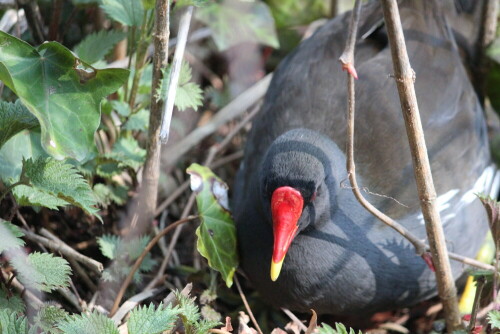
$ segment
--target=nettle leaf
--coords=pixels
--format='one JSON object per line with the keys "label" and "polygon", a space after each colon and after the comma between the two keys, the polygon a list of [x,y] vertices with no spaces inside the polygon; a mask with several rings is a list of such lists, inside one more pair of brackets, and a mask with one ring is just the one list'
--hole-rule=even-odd
{"label": "nettle leaf", "polygon": [[0,333],[5,334],[27,334],[27,324],[25,316],[20,316],[16,313],[6,309],[0,311]]}
{"label": "nettle leaf", "polygon": [[0,148],[12,137],[21,131],[24,130],[33,128],[39,125],[37,120],[19,100],[14,103],[0,101]]}
{"label": "nettle leaf", "polygon": [[95,33],[87,35],[74,49],[74,51],[78,56],[82,60],[86,62],[91,64],[96,62],[104,58],[115,45],[126,37],[126,34],[124,32],[115,30],[102,30]]}
{"label": "nettle leaf", "polygon": [[101,8],[114,20],[119,22],[127,26],[140,26],[142,23],[144,13],[144,9],[142,1],[136,0],[102,0],[101,4]]}
{"label": "nettle leaf", "polygon": [[196,231],[198,237],[197,248],[201,255],[207,258],[209,266],[220,272],[228,287],[232,285],[233,276],[238,264],[236,244],[236,231],[234,222],[229,211],[227,189],[227,185],[208,168],[197,164],[193,164],[186,170],[191,178],[191,188],[196,194],[197,206],[201,221],[200,225]]}
{"label": "nettle leaf", "polygon": [[58,323],[66,319],[70,315],[64,310],[59,306],[52,304],[44,304],[38,311],[34,319],[33,327],[41,329],[44,333],[52,334],[61,333],[56,327]]}
{"label": "nettle leaf", "polygon": [[491,328],[496,328],[500,329],[500,311],[495,310],[488,312],[488,323],[493,327]]}
{"label": "nettle leaf", "polygon": [[35,160],[31,158],[24,161],[25,176],[29,179],[30,186],[44,192],[66,201],[71,204],[79,207],[88,213],[100,218],[97,214],[98,209],[94,207],[97,204],[96,199],[87,181],[80,175],[75,167],[62,161],[58,161],[51,158],[39,158]]}
{"label": "nettle leaf", "polygon": [[19,280],[25,285],[38,290],[49,292],[58,288],[61,288],[69,286],[69,277],[71,270],[67,261],[60,257],[56,257],[51,254],[35,252],[30,254],[26,257],[18,256],[11,258],[11,263],[17,272]]}
{"label": "nettle leaf", "polygon": [[90,314],[81,314],[83,315],[74,314],[70,316],[65,320],[60,322],[57,327],[65,334],[72,334],[76,333],[81,334],[120,334],[116,326],[112,320],[104,315],[95,311]]}
{"label": "nettle leaf", "polygon": [[35,49],[27,43],[8,34],[0,31],[0,79],[19,97],[22,102],[37,118],[40,124],[42,136],[42,146],[49,154],[58,159],[69,157],[81,161],[86,159],[94,147],[94,133],[97,129],[100,122],[100,103],[102,98],[112,93],[125,83],[128,77],[128,71],[123,69],[109,69],[97,70],[75,57],[67,48],[56,42],[46,42]]}
{"label": "nettle leaf", "polygon": [[[350,327],[348,332],[346,328],[342,323],[335,323],[335,329],[328,325],[323,323],[319,328],[318,326],[318,333],[321,334],[356,334],[355,330],[351,328]],[[361,330],[360,332],[359,330],[358,334],[362,334]]]}
{"label": "nettle leaf", "polygon": [[[192,71],[190,66],[186,62],[182,62],[181,67],[176,95],[174,103],[180,112],[188,108],[192,108],[196,111],[203,103],[203,92],[198,84],[190,81],[192,78]],[[166,97],[170,78],[171,66],[169,66],[164,72],[162,80],[157,95],[160,99],[164,99]]]}
{"label": "nettle leaf", "polygon": [[127,325],[129,334],[160,334],[173,328],[179,312],[178,308],[164,307],[161,303],[157,308],[151,303],[148,308],[146,306],[134,308],[131,312]]}
{"label": "nettle leaf", "polygon": [[57,210],[59,207],[63,207],[71,204],[62,199],[40,190],[36,188],[24,185],[19,185],[13,188],[12,193],[14,196],[18,205],[21,206],[29,206],[46,207],[53,210]]}
{"label": "nettle leaf", "polygon": [[132,137],[121,137],[113,146],[112,151],[104,156],[119,162],[119,167],[130,167],[136,169],[140,167],[144,162],[146,155],[146,150],[140,147],[136,139]]}
{"label": "nettle leaf", "polygon": [[24,246],[25,242],[21,239],[24,235],[20,228],[15,225],[0,218],[0,234],[1,238],[0,247],[0,255],[4,251],[13,248]]}
{"label": "nettle leaf", "polygon": [[0,289],[0,310],[7,310],[11,312],[21,313],[25,312],[26,307],[23,300],[22,299],[19,295],[12,293],[11,292],[9,296],[4,290]]}
{"label": "nettle leaf", "polygon": [[149,110],[144,109],[140,109],[139,111],[131,115],[124,125],[123,124],[122,129],[130,130],[145,131],[148,129],[149,123],[149,118],[150,114]]}
{"label": "nettle leaf", "polygon": [[224,1],[221,3],[215,2],[196,11],[196,18],[210,27],[214,41],[220,51],[222,51],[246,41],[252,41],[270,46],[274,48],[279,48],[279,43],[276,32],[274,19],[268,6],[262,2],[242,2]]}
{"label": "nettle leaf", "polygon": [[116,251],[121,241],[120,237],[115,235],[111,235],[107,234],[109,235],[103,235],[102,237],[98,237],[97,240],[101,253],[106,257],[112,260],[115,259],[117,254]]}
{"label": "nettle leaf", "polygon": [[100,203],[105,206],[109,205],[113,202],[119,205],[125,204],[128,194],[128,190],[126,187],[119,185],[107,185],[100,183],[94,185],[93,190],[94,194],[97,196]]}

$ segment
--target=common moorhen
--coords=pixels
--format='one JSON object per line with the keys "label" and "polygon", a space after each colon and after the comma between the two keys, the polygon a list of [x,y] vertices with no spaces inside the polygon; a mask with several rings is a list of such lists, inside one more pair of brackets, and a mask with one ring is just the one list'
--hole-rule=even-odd
{"label": "common moorhen", "polygon": [[[346,74],[342,72],[338,59],[344,48],[350,14],[346,14],[330,21],[303,43],[281,63],[275,74],[261,110],[248,136],[244,157],[234,188],[234,209],[242,268],[264,300],[274,305],[305,312],[313,309],[320,313],[339,314],[362,314],[410,305],[437,294],[434,274],[403,237],[373,217],[354,198],[347,179],[344,150],[346,141]],[[416,74],[415,87],[438,197],[437,201],[449,250],[473,258],[487,231],[487,219],[475,194],[485,191],[491,184],[496,170],[491,165],[483,112],[467,74],[462,57],[468,53],[464,48],[475,44],[465,32],[450,26],[448,22],[460,22],[460,16],[477,9],[474,1],[456,7],[442,7],[439,1],[400,1],[400,11],[410,62]],[[398,95],[394,80],[390,51],[378,0],[364,5],[361,16],[355,63],[359,78],[356,89],[355,159],[358,182],[367,189],[365,196],[375,205],[422,239],[426,237]],[[461,275],[465,269],[462,263],[452,262],[453,277]]]}

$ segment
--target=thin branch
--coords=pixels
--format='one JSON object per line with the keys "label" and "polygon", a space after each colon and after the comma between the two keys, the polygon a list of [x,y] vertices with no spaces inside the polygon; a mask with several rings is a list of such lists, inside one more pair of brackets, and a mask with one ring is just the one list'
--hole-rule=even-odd
{"label": "thin branch", "polygon": [[381,0],[382,4],[394,68],[395,79],[398,90],[412,157],[417,187],[422,211],[424,218],[436,275],[439,296],[443,304],[447,327],[449,332],[462,328],[460,313],[458,307],[457,292],[451,269],[443,230],[436,202],[436,192],[434,186],[416,97],[414,87],[414,72],[410,66],[396,0]]}
{"label": "thin branch", "polygon": [[176,47],[172,63],[168,86],[167,96],[166,97],[162,112],[163,118],[160,133],[161,142],[166,143],[168,140],[172,115],[177,89],[181,66],[184,54],[185,47],[187,43],[187,38],[193,10],[193,6],[188,6],[180,18],[178,36],[177,34],[178,42],[177,47]]}
{"label": "thin branch", "polygon": [[357,73],[354,66],[354,52],[358,26],[359,18],[361,10],[361,1],[356,0],[349,24],[348,31],[349,32],[344,51],[338,60],[342,63],[342,69],[347,72],[356,79],[358,79]]}
{"label": "thin branch", "polygon": [[129,312],[143,301],[154,296],[157,296],[168,288],[164,287],[161,287],[154,289],[148,289],[141,292],[133,296],[123,303],[111,319],[117,324],[119,324],[127,314]]}
{"label": "thin branch", "polygon": [[262,331],[257,321],[256,320],[245,296],[240,285],[237,275],[234,275],[234,281],[236,285],[238,291],[243,302],[247,312],[251,320],[259,334],[262,334]]}
{"label": "thin branch", "polygon": [[116,297],[112,308],[109,315],[113,316],[115,314],[128,286],[132,280],[135,273],[139,267],[146,256],[161,238],[172,230],[178,226],[198,218],[197,216],[189,216],[173,223],[164,229],[159,233],[150,241],[141,254],[136,260],[134,264],[130,270],[128,275],[122,284],[118,293]]}
{"label": "thin branch", "polygon": [[306,332],[308,329],[300,320],[298,317],[293,314],[290,310],[285,308],[281,308],[281,309],[302,331]]}
{"label": "thin branch", "polygon": [[[473,308],[471,314],[470,323],[467,330],[468,333],[472,333],[472,331],[475,326],[478,311],[479,311],[480,306],[480,302],[483,289],[486,282],[485,278],[486,277],[482,276],[477,279],[477,287],[475,296],[473,304]],[[494,289],[496,289],[495,286]]]}

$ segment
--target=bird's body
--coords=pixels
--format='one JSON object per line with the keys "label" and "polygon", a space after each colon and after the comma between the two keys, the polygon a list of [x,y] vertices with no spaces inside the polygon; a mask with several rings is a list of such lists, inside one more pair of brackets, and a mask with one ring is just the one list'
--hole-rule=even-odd
{"label": "bird's body", "polygon": [[[284,60],[276,72],[262,108],[248,137],[244,160],[235,184],[234,210],[242,268],[265,300],[276,306],[284,306],[297,311],[307,311],[312,308],[321,313],[348,314],[355,312],[370,312],[410,305],[436,294],[434,274],[403,237],[373,217],[354,198],[347,179],[344,151],[346,140],[346,74],[342,72],[338,59],[344,48],[349,16],[344,16],[329,22]],[[400,10],[410,62],[416,73],[415,87],[431,164],[448,250],[474,258],[487,230],[486,216],[474,193],[484,191],[491,182],[494,172],[491,166],[483,112],[466,72],[453,36],[440,9],[431,1],[405,1]],[[355,161],[359,184],[369,190],[364,194],[372,203],[422,239],[426,239],[424,222],[421,214],[406,133],[394,78],[390,50],[382,27],[357,42],[355,65],[360,78],[356,83]],[[297,234],[288,250],[280,275],[274,283],[270,278],[269,269],[273,252],[273,216],[270,204],[275,189],[289,186],[300,191],[304,201]],[[359,31],[363,35],[382,18],[380,6],[373,2],[363,7]],[[464,271],[464,265],[452,261],[453,274],[456,278]]]}

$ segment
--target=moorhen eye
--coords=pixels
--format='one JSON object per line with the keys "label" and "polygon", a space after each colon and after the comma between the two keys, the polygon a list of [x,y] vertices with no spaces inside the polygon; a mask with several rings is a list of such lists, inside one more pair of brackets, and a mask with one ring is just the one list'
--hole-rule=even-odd
{"label": "moorhen eye", "polygon": [[[350,12],[328,22],[287,57],[275,72],[259,116],[255,120],[248,136],[246,153],[235,189],[234,210],[242,268],[264,300],[275,306],[303,312],[313,309],[318,313],[367,315],[372,312],[409,306],[437,294],[434,274],[402,236],[373,217],[355,200],[346,178],[345,153],[346,74],[342,72],[338,60],[344,48]],[[415,87],[435,184],[447,243],[452,244],[454,252],[469,257],[475,256],[488,229],[486,214],[480,202],[470,200],[472,194],[488,192],[496,171],[491,163],[483,111],[467,73],[470,65],[460,54],[476,54],[470,50],[459,50],[452,32],[461,32],[460,39],[478,35],[466,31],[480,25],[470,13],[452,12],[454,6],[443,6],[439,0],[400,0],[399,8],[411,65],[416,74]],[[389,45],[371,42],[371,35],[357,41],[356,62],[357,73],[355,155],[358,183],[369,190],[365,196],[376,206],[396,219],[420,239],[426,238],[399,99],[394,79],[390,77],[393,67]],[[359,36],[380,22],[383,16],[379,1],[371,1],[362,6]],[[263,176],[279,179],[280,187],[273,192],[267,205],[272,205],[273,227],[269,226],[269,210],[264,210],[259,183]],[[305,198],[293,186],[311,181],[322,186],[316,197]],[[452,260],[451,265],[455,279],[464,274],[465,266]],[[481,11],[483,1],[468,0],[474,11]],[[477,41],[469,40],[464,45],[477,47]],[[377,34],[385,34],[385,29],[378,29]],[[304,180],[297,180],[297,175],[303,175]]]}

